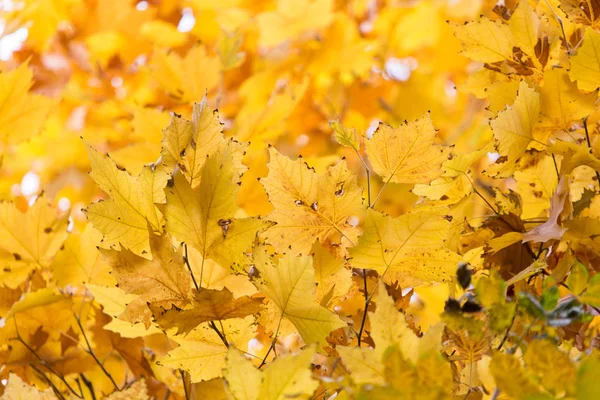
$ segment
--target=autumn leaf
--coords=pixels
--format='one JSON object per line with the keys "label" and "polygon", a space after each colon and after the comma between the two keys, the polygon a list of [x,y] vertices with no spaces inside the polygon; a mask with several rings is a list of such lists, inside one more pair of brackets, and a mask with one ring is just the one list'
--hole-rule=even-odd
{"label": "autumn leaf", "polygon": [[242,318],[257,313],[261,308],[262,300],[246,296],[234,298],[232,293],[227,289],[219,290],[201,289],[195,296],[191,304],[192,308],[186,309],[175,308],[167,309],[152,306],[150,307],[158,324],[166,328],[173,327],[178,327],[177,334],[188,333],[203,322],[236,318]]}
{"label": "autumn leaf", "polygon": [[[160,365],[173,368],[181,368],[189,373],[192,382],[197,382],[222,376],[222,371],[226,364],[226,357],[229,349],[223,343],[220,336],[206,324],[202,324],[184,337],[172,337],[180,346],[171,351],[159,360]],[[230,346],[246,351],[248,345],[248,341],[256,335],[256,328],[253,323],[254,318],[250,316],[243,319],[230,319],[222,322],[222,331]]]}
{"label": "autumn leaf", "polygon": [[337,249],[343,255],[346,248],[355,245],[359,230],[350,223],[349,219],[360,215],[362,206],[361,190],[357,187],[356,178],[348,169],[344,161],[326,170],[326,174],[318,175],[300,158],[294,161],[282,155],[271,146],[270,151],[269,175],[261,181],[275,209],[267,218],[277,224],[269,228],[265,234],[266,240],[280,250],[290,247],[292,254],[308,254],[313,243],[317,240],[325,245]]}
{"label": "autumn leaf", "polygon": [[4,145],[25,141],[38,134],[42,127],[55,102],[50,98],[30,92],[33,84],[33,73],[26,61],[12,71],[3,71],[0,75],[0,116],[0,136]]}
{"label": "autumn leaf", "polygon": [[[202,45],[195,45],[183,57],[176,53],[159,50],[155,52],[151,63],[152,75],[169,96],[176,101],[184,103],[202,98],[205,94],[207,90],[211,90],[217,86],[219,81],[219,75],[221,64],[218,57],[208,54],[206,47]],[[174,39],[180,41],[179,37]]]}
{"label": "autumn leaf", "polygon": [[207,159],[219,152],[229,152],[232,159],[232,167],[239,176],[245,171],[245,167],[240,163],[245,151],[246,146],[235,141],[225,140],[223,133],[223,128],[217,112],[208,108],[206,94],[201,103],[194,103],[192,114],[192,120],[188,120],[176,114],[172,116],[170,124],[163,130],[162,149],[162,161],[171,172],[177,164],[192,187],[196,188],[200,182],[202,171]]}
{"label": "autumn leaf", "polygon": [[[185,266],[180,252],[175,252],[169,236],[165,234],[161,237],[153,235],[151,239],[152,258],[141,257],[128,250],[117,251],[113,250],[103,250],[104,257],[112,269],[112,273],[121,289],[130,294],[139,295],[129,307],[146,307],[146,304],[168,308],[172,305],[182,308],[192,300],[190,275]],[[131,322],[139,322],[137,318],[132,321]]]}
{"label": "autumn leaf", "polygon": [[[492,21],[482,16],[478,21],[470,22],[463,25],[454,25],[453,29],[456,36],[462,43],[462,54],[471,59],[482,62],[491,63],[505,60],[512,58],[513,46],[513,38],[510,27],[498,21]],[[488,40],[488,38],[494,38],[494,40]]]}
{"label": "autumn leaf", "polygon": [[167,196],[167,204],[165,208],[166,230],[180,241],[184,242],[197,249],[204,258],[213,259],[226,268],[244,263],[246,259],[244,252],[250,248],[258,232],[268,225],[260,218],[234,218],[238,207],[236,203],[236,199],[239,189],[238,180],[239,176],[234,172],[231,153],[226,151],[222,153],[215,153],[207,159],[202,171],[199,187],[195,189],[191,187],[181,174],[175,174],[174,179],[166,190]]}
{"label": "autumn leaf", "polygon": [[311,256],[299,256],[295,257],[289,254],[278,260],[273,260],[261,249],[256,249],[255,260],[255,266],[259,272],[258,278],[254,282],[258,289],[269,297],[281,312],[280,318],[286,317],[296,328],[306,343],[322,342],[331,331],[344,326],[344,324],[336,314],[317,304],[314,298],[315,294],[314,270]]}
{"label": "autumn leaf", "polygon": [[571,64],[569,75],[572,81],[576,81],[579,89],[586,91],[592,91],[596,89],[600,86],[600,58],[598,55],[600,47],[600,34],[590,28],[586,28],[582,46],[577,49],[577,54],[570,58]]}
{"label": "autumn leaf", "polygon": [[29,273],[35,268],[49,267],[53,257],[67,237],[67,215],[59,216],[53,208],[49,205],[44,197],[40,197],[23,213],[12,203],[6,202],[0,203],[0,246],[4,267],[0,275],[2,284],[14,288],[23,282]]}
{"label": "autumn leaf", "polygon": [[357,247],[350,250],[351,264],[354,268],[360,268],[373,269],[382,274],[395,271],[401,272],[426,282],[445,281],[450,280],[461,257],[457,254],[443,247],[450,224],[442,214],[425,212],[406,214],[395,219],[372,210],[368,210],[364,230]]}
{"label": "autumn leaf", "polygon": [[[255,400],[259,399],[280,400],[299,395],[309,396],[318,388],[318,383],[312,379],[311,373],[309,368],[312,360],[315,355],[315,347],[312,346],[304,350],[300,354],[292,355],[283,358],[279,358],[263,371],[257,369],[235,349],[230,349],[227,356],[227,362],[224,374],[227,384],[227,389],[232,398],[236,400]],[[286,380],[279,379],[283,375],[291,378]]]}
{"label": "autumn leaf", "polygon": [[366,141],[366,151],[375,172],[382,177],[385,183],[428,183],[441,175],[440,165],[448,158],[450,148],[435,144],[436,132],[429,113],[419,119],[404,124],[396,128],[380,123],[370,139]]}
{"label": "autumn leaf", "polygon": [[103,235],[103,245],[119,251],[121,245],[135,254],[151,260],[150,239],[150,233],[160,234],[163,230],[164,218],[154,203],[163,203],[165,198],[163,191],[168,179],[168,175],[163,169],[150,166],[145,167],[138,177],[133,177],[125,171],[119,170],[115,163],[109,158],[102,158],[95,149],[88,147],[88,152],[92,165],[91,177],[95,180],[100,188],[110,195],[110,199],[94,203],[89,206],[86,212],[90,221]]}
{"label": "autumn leaf", "polygon": [[495,119],[490,122],[493,131],[497,146],[498,152],[503,157],[501,163],[497,162],[491,170],[502,176],[506,176],[511,175],[514,169],[514,164],[525,152],[531,141],[534,140],[533,132],[540,112],[540,95],[523,81],[519,84],[519,91],[514,103],[505,110],[499,113]]}

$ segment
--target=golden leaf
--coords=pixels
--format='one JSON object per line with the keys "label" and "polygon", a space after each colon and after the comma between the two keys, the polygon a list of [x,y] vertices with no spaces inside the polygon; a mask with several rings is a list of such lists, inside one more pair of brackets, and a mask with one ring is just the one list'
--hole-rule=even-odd
{"label": "golden leaf", "polygon": [[577,54],[569,58],[571,64],[569,72],[569,76],[572,80],[577,81],[578,88],[585,91],[592,91],[600,87],[600,33],[599,33],[588,27],[585,32],[583,43],[577,50]]}
{"label": "golden leaf", "polygon": [[133,177],[125,171],[119,170],[115,163],[109,158],[102,158],[97,151],[88,146],[88,152],[92,165],[91,177],[111,198],[107,200],[94,203],[89,206],[86,212],[90,221],[103,235],[102,245],[119,251],[121,245],[135,254],[150,260],[151,256],[149,239],[151,233],[160,234],[163,230],[164,218],[154,203],[163,203],[165,198],[163,191],[168,179],[167,173],[161,168],[146,166],[138,177]]}
{"label": "golden leaf", "polygon": [[501,156],[505,157],[502,163],[494,165],[492,170],[501,176],[510,176],[514,171],[514,164],[525,152],[530,142],[534,139],[533,132],[540,110],[540,97],[536,90],[531,88],[523,81],[521,81],[517,97],[513,105],[500,113],[490,124],[492,128],[497,145],[498,152]]}
{"label": "golden leaf", "polygon": [[482,16],[479,21],[471,22],[464,25],[452,25],[455,34],[462,44],[462,54],[467,57],[473,60],[487,63],[491,63],[511,59],[513,51],[514,41],[510,27],[498,21],[492,21]]}
{"label": "golden leaf", "polygon": [[430,213],[426,211],[406,214],[394,219],[372,210],[368,210],[365,227],[357,247],[350,250],[351,264],[354,268],[373,269],[381,273],[396,271],[403,272],[424,282],[438,282],[452,279],[461,256],[443,247],[450,224],[443,215],[437,212]]}
{"label": "golden leaf", "polygon": [[314,270],[311,256],[299,256],[295,257],[289,254],[276,261],[270,259],[263,249],[255,249],[255,266],[260,272],[254,283],[277,306],[281,313],[281,318],[285,317],[294,325],[306,343],[323,342],[330,332],[345,325],[336,314],[321,306],[315,300],[315,291]]}
{"label": "golden leaf", "polygon": [[269,176],[261,180],[275,209],[267,218],[277,224],[268,229],[265,235],[266,241],[282,251],[289,247],[292,254],[308,254],[315,240],[329,247],[334,247],[343,255],[346,248],[355,244],[358,236],[358,229],[349,223],[349,218],[361,214],[362,205],[361,190],[357,185],[356,178],[347,168],[344,161],[328,169],[324,175],[318,175],[300,158],[294,161],[282,155],[272,147],[270,147],[271,160],[269,164]]}
{"label": "golden leaf", "polygon": [[[120,288],[129,294],[139,295],[127,308],[140,306],[145,308],[147,303],[168,308],[172,305],[183,307],[191,301],[191,279],[189,273],[184,265],[183,259],[180,253],[175,252],[169,236],[165,234],[161,237],[153,235],[150,241],[152,250],[152,259],[143,258],[127,250],[116,251],[112,250],[102,250],[106,260],[112,266],[112,274],[115,278]],[[135,318],[132,322],[140,321],[134,313]]]}
{"label": "golden leaf", "polygon": [[5,71],[0,74],[0,140],[5,144],[11,144],[21,142],[28,139],[33,136],[38,134],[44,123],[54,104],[52,99],[39,95],[31,93],[30,90],[33,84],[33,73],[29,68],[27,62],[21,64],[18,68],[8,72]]}
{"label": "golden leaf", "polygon": [[191,308],[181,309],[177,308],[165,309],[161,307],[150,306],[150,307],[158,324],[162,326],[166,329],[173,327],[178,327],[177,334],[188,333],[203,322],[236,318],[242,318],[258,312],[261,308],[262,300],[245,296],[234,298],[232,293],[226,288],[222,290],[201,289],[195,296],[191,304]]}
{"label": "golden leaf", "polygon": [[435,144],[436,132],[429,113],[418,119],[395,128],[380,122],[371,139],[366,141],[366,151],[375,172],[382,177],[385,183],[427,183],[443,174],[440,167],[443,161],[447,160],[450,148]]}

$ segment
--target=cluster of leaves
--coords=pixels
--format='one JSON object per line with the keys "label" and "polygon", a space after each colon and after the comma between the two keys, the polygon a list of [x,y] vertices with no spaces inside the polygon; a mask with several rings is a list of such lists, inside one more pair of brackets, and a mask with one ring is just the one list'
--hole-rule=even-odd
{"label": "cluster of leaves", "polygon": [[4,65],[0,80],[0,134],[3,153],[0,184],[0,349],[3,398],[216,398],[243,400],[299,398],[405,399],[599,399],[600,357],[598,350],[600,235],[600,142],[598,96],[600,77],[600,4],[589,0],[508,1],[502,6],[472,1],[396,3],[384,1],[130,1],[15,1],[4,17],[4,36],[25,30],[28,38]]}

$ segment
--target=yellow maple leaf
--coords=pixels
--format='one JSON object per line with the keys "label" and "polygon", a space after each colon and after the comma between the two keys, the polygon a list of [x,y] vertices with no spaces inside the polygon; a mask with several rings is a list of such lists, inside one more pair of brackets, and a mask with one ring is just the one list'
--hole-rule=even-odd
{"label": "yellow maple leaf", "polygon": [[524,154],[528,146],[534,138],[533,133],[540,110],[540,97],[536,90],[530,87],[523,81],[521,81],[517,97],[513,105],[498,114],[496,118],[490,122],[493,131],[497,146],[498,152],[503,157],[495,165],[490,168],[491,173],[495,172],[500,176],[510,176],[514,171],[515,162]]}
{"label": "yellow maple leaf", "polygon": [[593,0],[559,0],[559,7],[566,15],[568,19],[575,23],[588,25],[595,29],[600,28],[600,8],[597,3]]}
{"label": "yellow maple leaf", "polygon": [[207,105],[206,95],[200,103],[194,103],[191,121],[174,114],[169,125],[163,132],[162,146],[162,161],[171,172],[177,165],[193,188],[199,185],[204,165],[209,157],[219,152],[228,152],[232,159],[232,165],[238,177],[247,169],[241,164],[247,146],[234,140],[225,140],[223,133],[223,128],[216,110],[211,110]]}
{"label": "yellow maple leaf", "polygon": [[168,176],[164,169],[146,165],[138,177],[133,177],[125,171],[119,169],[109,157],[103,158],[94,148],[88,147],[88,152],[92,166],[91,176],[102,190],[110,195],[111,199],[91,204],[86,211],[89,220],[104,236],[102,242],[104,246],[118,250],[121,245],[134,253],[147,259],[151,259],[150,245],[149,240],[151,232],[159,234],[163,231],[164,218],[154,203],[164,203],[165,196],[163,190],[168,180]]}
{"label": "yellow maple leaf", "polygon": [[[470,22],[463,25],[452,24],[452,27],[456,36],[462,42],[462,50],[461,54],[473,60],[488,63],[492,63],[512,58],[514,42],[514,39],[510,27],[504,24],[500,21],[492,21],[482,16],[478,21]],[[493,38],[493,40],[488,39]]]}
{"label": "yellow maple leaf", "polygon": [[441,213],[424,211],[406,214],[395,219],[373,210],[368,209],[364,230],[357,247],[350,249],[351,265],[355,268],[373,269],[381,273],[392,272],[396,271],[405,273],[424,282],[451,281],[460,259],[459,255],[443,247],[450,224]]}
{"label": "yellow maple leaf", "polygon": [[583,43],[577,50],[577,54],[570,57],[570,64],[569,76],[572,80],[577,81],[577,85],[581,90],[588,91],[592,91],[600,87],[600,33],[599,33],[588,27],[585,32]]}
{"label": "yellow maple leaf", "polygon": [[[139,295],[128,307],[137,311],[149,304],[169,308],[173,305],[183,307],[189,303],[192,297],[191,288],[191,278],[184,264],[183,258],[180,253],[175,252],[169,236],[165,234],[161,237],[153,235],[150,241],[152,252],[152,258],[148,259],[137,255],[130,251],[124,249],[120,251],[110,250],[103,250],[104,257],[112,268],[112,274],[117,281],[119,287],[129,294]],[[139,322],[145,316],[132,313],[133,318],[127,318],[132,322]]]}
{"label": "yellow maple leaf", "polygon": [[207,321],[224,320],[234,318],[242,318],[257,313],[261,309],[262,299],[245,296],[234,298],[232,292],[227,289],[219,290],[204,289],[203,287],[195,296],[191,304],[192,308],[186,309],[175,308],[167,309],[160,307],[151,306],[156,322],[166,329],[173,327],[179,328],[176,334],[187,333],[202,323]]}
{"label": "yellow maple leaf", "polygon": [[301,0],[293,2],[289,2],[284,0],[277,0],[277,11],[269,11],[259,14],[257,23],[260,34],[259,41],[260,46],[270,47],[274,46],[286,40],[293,39],[299,36],[306,31],[321,29],[325,27],[331,23],[334,17],[333,10],[333,0]]}
{"label": "yellow maple leaf", "polygon": [[406,322],[403,314],[398,311],[392,298],[387,293],[382,284],[377,297],[377,307],[375,311],[368,314],[371,326],[371,336],[375,344],[375,349],[338,346],[336,349],[340,355],[345,365],[350,369],[352,380],[357,384],[382,384],[386,379],[383,362],[387,357],[391,349],[397,349],[403,358],[414,363],[418,363],[430,357],[441,350],[441,341],[443,330],[443,324],[438,324],[430,328],[426,334],[420,338],[412,331]]}
{"label": "yellow maple leaf", "polygon": [[[311,396],[318,386],[318,382],[312,379],[312,374],[309,367],[316,353],[315,345],[302,350],[299,354],[280,357],[262,371],[255,368],[250,361],[243,356],[238,350],[230,349],[227,355],[227,361],[224,373],[228,394],[235,400],[284,400],[292,397]],[[282,375],[289,379],[281,379]]]}
{"label": "yellow maple leaf", "polygon": [[383,123],[379,124],[371,139],[366,141],[366,152],[375,172],[383,178],[384,184],[393,183],[428,183],[442,174],[440,167],[443,161],[447,160],[450,148],[435,144],[437,130],[433,126],[429,113],[418,119],[401,125],[397,129]]}
{"label": "yellow maple leaf", "polygon": [[255,285],[275,304],[281,313],[281,318],[285,317],[295,326],[305,343],[322,342],[330,332],[345,325],[336,314],[321,306],[315,300],[315,290],[314,271],[312,257],[308,256],[293,256],[288,254],[278,260],[272,260],[263,249],[259,248],[254,251],[254,264],[260,273],[254,281]]}
{"label": "yellow maple leaf", "polygon": [[115,282],[114,278],[110,276],[110,267],[102,258],[97,246],[103,236],[89,223],[81,234],[71,234],[57,253],[52,263],[53,277],[57,285],[63,287],[67,285],[79,285],[87,283],[100,285],[113,286]]}
{"label": "yellow maple leaf", "polygon": [[540,89],[540,116],[543,118],[541,122],[544,127],[548,126],[552,129],[561,129],[568,132],[575,122],[580,122],[582,118],[592,114],[596,108],[595,102],[597,97],[595,93],[584,94],[577,89],[577,85],[569,80],[568,73],[564,69],[558,68],[554,68],[546,71],[544,75],[544,84]]}
{"label": "yellow maple leaf", "polygon": [[441,177],[434,180],[427,185],[423,184],[416,184],[413,189],[412,192],[420,196],[423,196],[433,200],[438,200],[447,201],[451,204],[455,203],[471,193],[473,187],[469,172],[472,164],[483,156],[487,151],[491,150],[491,145],[487,147],[469,154],[459,154],[452,157],[452,159],[444,161],[441,167],[444,171]]}
{"label": "yellow maple leaf", "polygon": [[12,144],[24,141],[39,133],[43,126],[45,121],[55,102],[50,98],[29,92],[33,84],[33,72],[29,69],[27,61],[15,69],[11,71],[0,73],[0,140],[5,144]]}
{"label": "yellow maple leaf", "polygon": [[289,247],[292,254],[308,254],[315,240],[319,240],[324,245],[334,247],[343,255],[346,248],[355,244],[359,230],[348,221],[350,217],[360,215],[362,207],[361,189],[357,186],[356,177],[347,169],[345,160],[329,168],[325,174],[318,175],[300,158],[293,161],[279,153],[274,147],[270,147],[269,175],[261,181],[275,210],[267,217],[277,224],[268,229],[265,235],[267,241],[282,251]]}
{"label": "yellow maple leaf", "polygon": [[[158,364],[172,368],[181,368],[189,372],[191,381],[196,382],[222,376],[229,348],[223,344],[221,337],[206,324],[202,324],[184,337],[180,336],[171,338],[181,345],[175,349],[170,351],[166,356],[159,359]],[[248,345],[248,341],[256,335],[256,327],[254,323],[254,317],[250,316],[243,319],[239,318],[222,321],[222,332],[228,343],[230,348],[236,348],[246,352]]]}
{"label": "yellow maple leaf", "polygon": [[[537,68],[542,68],[537,57],[535,48],[538,41],[538,30],[540,25],[540,21],[538,16],[530,5],[528,1],[520,1],[512,15],[509,22],[509,27],[513,37],[514,45],[519,47],[529,58]],[[489,39],[488,43],[492,42]]]}
{"label": "yellow maple leaf", "polygon": [[244,252],[250,247],[258,232],[266,226],[264,221],[258,218],[234,218],[238,207],[236,203],[236,199],[239,188],[237,181],[239,175],[234,171],[231,154],[226,151],[222,153],[215,153],[206,159],[202,170],[199,187],[193,189],[181,174],[175,174],[173,183],[167,188],[167,203],[165,207],[166,230],[180,241],[184,242],[197,249],[204,258],[213,259],[226,268],[235,265],[243,264],[246,258]]}
{"label": "yellow maple leaf", "polygon": [[171,98],[179,102],[184,103],[190,102],[203,97],[207,91],[210,91],[218,85],[220,78],[221,64],[218,56],[208,55],[205,46],[201,45],[196,45],[190,49],[184,57],[180,56],[175,52],[168,52],[160,50],[154,52],[150,67],[154,77]]}
{"label": "yellow maple leaf", "polygon": [[56,210],[46,202],[45,198],[41,195],[25,213],[21,212],[14,203],[6,202],[0,203],[0,257],[3,261],[4,267],[0,275],[2,285],[14,288],[24,280],[32,269],[49,266],[54,256],[67,236],[68,215],[58,216]]}

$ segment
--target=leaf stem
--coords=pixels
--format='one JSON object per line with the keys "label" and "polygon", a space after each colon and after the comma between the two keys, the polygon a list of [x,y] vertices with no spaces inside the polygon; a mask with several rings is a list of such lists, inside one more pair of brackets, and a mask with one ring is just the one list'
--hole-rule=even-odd
{"label": "leaf stem", "polygon": [[[590,138],[588,129],[587,122],[588,117],[586,115],[586,117],[582,119],[584,127],[585,134],[588,147],[591,153],[592,148]],[[597,182],[600,188],[600,173],[596,170],[594,170],[597,178]]]}
{"label": "leaf stem", "polygon": [[367,315],[368,306],[369,306],[371,298],[368,294],[367,272],[366,269],[362,269],[363,273],[363,292],[365,300],[363,313],[360,326],[357,337],[358,347],[361,347],[361,341],[364,328]]}
{"label": "leaf stem", "polygon": [[[92,398],[92,400],[96,400],[96,397],[95,392],[93,387],[93,383],[82,373],[79,374],[83,382],[90,392],[90,394]],[[83,395],[83,390],[82,393]]]}
{"label": "leaf stem", "polygon": [[363,166],[365,170],[367,181],[367,195],[368,207],[371,207],[371,193],[370,174],[370,170],[366,163],[364,159],[359,152],[357,148],[352,147],[357,155]]}
{"label": "leaf stem", "polygon": [[196,280],[189,261],[188,254],[188,249],[187,244],[184,243],[184,262],[186,265],[189,271],[194,285],[197,291],[199,291],[199,286]]}
{"label": "leaf stem", "polygon": [[97,357],[93,351],[92,347],[88,339],[80,319],[74,312],[73,314],[75,319],[81,331],[87,347],[87,349],[83,349],[94,359],[94,361],[98,364],[102,371],[109,379],[114,387],[117,391],[121,391],[121,390],[110,373],[106,369],[101,361]]}
{"label": "leaf stem", "polygon": [[551,10],[560,26],[563,37],[565,42],[565,46],[567,51],[567,55],[571,55],[571,50],[566,35],[564,28],[563,22],[561,18],[558,15],[548,0],[545,0],[546,3],[549,9]]}
{"label": "leaf stem", "polygon": [[[52,381],[37,367],[33,364],[29,363],[30,367],[40,375],[47,383],[50,386],[54,393],[59,399],[64,400],[65,398],[64,396]],[[79,396],[75,393],[74,393],[76,396],[81,398],[84,396]]]}
{"label": "leaf stem", "polygon": [[226,347],[229,347],[229,344],[224,333],[223,333],[219,330],[214,322],[215,321],[210,321],[209,324],[211,328],[215,331],[223,343]]}
{"label": "leaf stem", "polygon": [[180,368],[179,370],[181,377],[184,390],[185,398],[186,400],[190,400],[190,396],[189,395],[186,381],[185,376],[185,372],[184,370]]}
{"label": "leaf stem", "polygon": [[274,337],[268,350],[261,362],[257,369],[259,369],[266,364],[266,360],[270,353],[273,349],[277,340],[277,338],[283,316],[283,311],[278,322]]}
{"label": "leaf stem", "polygon": [[[55,375],[62,381],[72,394],[79,398],[83,398],[83,394],[77,394],[73,387],[68,383],[63,375],[58,373],[50,364],[50,363],[43,359],[32,347],[27,344],[20,334],[17,326],[16,315],[14,318],[15,329],[17,336],[15,339],[24,345],[27,349],[29,351],[37,358],[44,367],[48,369],[51,373]],[[32,367],[33,369],[33,364],[30,364]]]}

